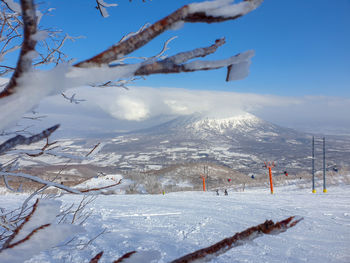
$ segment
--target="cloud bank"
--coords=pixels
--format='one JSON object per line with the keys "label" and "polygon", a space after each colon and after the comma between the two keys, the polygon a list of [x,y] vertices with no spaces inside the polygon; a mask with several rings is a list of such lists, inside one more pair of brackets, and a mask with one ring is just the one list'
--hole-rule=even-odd
{"label": "cloud bank", "polygon": [[189,90],[178,88],[161,88],[139,87],[133,87],[129,90],[119,89],[105,89],[97,95],[95,90],[76,90],[77,94],[91,102],[96,104],[113,117],[133,121],[140,121],[155,117],[159,115],[187,115],[195,113],[201,113],[215,116],[228,117],[244,112],[255,112],[267,106],[280,107],[284,105],[297,105],[301,103],[301,99],[274,96],[250,94],[246,94],[231,92],[205,91]]}
{"label": "cloud bank", "polygon": [[292,97],[216,91],[203,91],[172,88],[131,87],[129,91],[119,88],[106,88],[102,89],[90,88],[81,88],[68,91],[69,96],[76,92],[76,97],[88,101],[77,105],[66,105],[70,103],[61,98],[53,97],[46,101],[47,106],[41,107],[45,110],[48,106],[55,111],[60,111],[63,107],[65,112],[79,107],[81,112],[93,112],[92,108],[97,107],[114,119],[120,121],[145,123],[149,120],[154,120],[161,116],[168,116],[189,115],[195,113],[201,113],[213,117],[221,118],[234,116],[246,112],[254,114],[263,119],[280,125],[307,131],[316,131],[320,129],[346,130],[350,131],[350,118],[348,114],[350,107],[350,99],[346,98],[318,96],[298,97]]}

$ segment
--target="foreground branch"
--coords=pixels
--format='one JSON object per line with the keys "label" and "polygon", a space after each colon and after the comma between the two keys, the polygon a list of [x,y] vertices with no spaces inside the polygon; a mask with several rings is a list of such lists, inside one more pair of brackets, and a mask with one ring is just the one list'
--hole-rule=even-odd
{"label": "foreground branch", "polygon": [[24,178],[40,184],[47,185],[45,186],[51,187],[49,186],[56,188],[66,191],[70,193],[78,194],[82,194],[82,192],[78,190],[65,186],[61,184],[45,180],[38,177],[27,174],[21,173],[20,173],[0,172],[0,176],[8,176],[13,177]]}
{"label": "foreground branch", "polygon": [[[193,49],[192,51],[182,52],[163,60],[143,65],[133,74],[136,76],[141,76],[155,74],[180,73],[183,72],[192,72],[202,70],[211,70],[226,67],[228,68],[226,81],[236,80],[245,78],[249,73],[249,67],[251,58],[254,56],[254,51],[250,50],[223,60],[207,61],[200,61],[196,60],[188,63],[184,63],[194,58],[200,57],[204,57],[216,51],[218,47],[219,47],[225,43],[225,39],[219,39],[214,42],[216,43],[208,47]],[[233,66],[235,66],[233,71]]]}
{"label": "foreground branch", "polygon": [[248,13],[256,8],[261,4],[262,0],[247,0],[234,5],[232,1],[226,1],[225,3],[217,1],[213,1],[210,6],[207,2],[187,5],[177,10],[168,16],[162,19],[135,35],[110,48],[91,58],[76,64],[73,66],[86,68],[99,66],[108,64],[140,48],[165,31],[170,29],[178,23],[187,22],[193,23],[198,22],[207,23],[220,22],[228,20],[233,20]]}
{"label": "foreground branch", "polygon": [[26,240],[28,240],[31,235],[29,237],[27,236],[23,239],[21,239],[19,243],[17,242],[14,244],[10,244],[13,239],[17,236],[23,227],[31,218],[35,212],[37,208],[39,200],[40,199],[37,199],[33,206],[32,210],[24,219],[22,223],[18,226],[10,237],[9,237],[1,248],[0,251],[1,251],[4,249],[12,247],[17,244],[22,243]]}
{"label": "foreground branch", "polygon": [[32,65],[32,58],[33,56],[29,53],[35,52],[36,40],[32,37],[37,31],[37,19],[35,11],[34,0],[21,0],[21,4],[23,24],[24,25],[23,34],[24,37],[18,61],[16,67],[15,71],[6,87],[0,94],[0,98],[8,96],[14,93],[16,88],[18,85],[17,81],[23,74],[31,69]]}
{"label": "foreground branch", "polygon": [[267,220],[261,224],[247,229],[242,232],[238,233],[231,237],[225,239],[213,245],[196,251],[190,254],[184,256],[171,262],[172,263],[186,263],[193,262],[201,260],[201,262],[208,261],[224,253],[230,249],[237,246],[242,245],[246,241],[252,240],[265,234],[278,234],[284,232],[289,228],[294,226],[304,218],[297,218],[293,216],[279,222],[275,223],[271,220]]}
{"label": "foreground branch", "polygon": [[34,135],[30,137],[26,137],[21,135],[18,135],[6,141],[0,145],[0,155],[13,148],[18,145],[27,145],[35,143],[45,138],[48,138],[52,133],[58,129],[60,125],[57,124],[45,130],[38,134]]}
{"label": "foreground branch", "polygon": [[221,46],[225,44],[225,39],[223,38],[221,39],[217,39],[214,44],[208,47],[199,48],[186,52],[182,52],[168,58],[143,65],[135,72],[135,75],[138,76],[155,74],[168,73],[173,73],[186,72],[191,71],[182,64],[192,59],[200,57],[204,57],[215,52]]}
{"label": "foreground branch", "polygon": [[[281,233],[294,226],[302,220],[304,219],[293,216],[279,222],[275,223],[271,220],[267,220],[263,223],[253,227],[247,229],[239,233],[236,233],[233,237],[226,238],[213,245],[196,251],[187,255],[170,262],[173,263],[207,262],[213,259],[226,252],[232,248],[242,245],[247,241],[250,241],[265,234],[270,234],[276,235]],[[125,254],[121,257],[112,263],[133,262],[133,257],[141,256],[135,251],[132,251]],[[104,251],[99,252],[90,262],[97,263],[102,256]]]}

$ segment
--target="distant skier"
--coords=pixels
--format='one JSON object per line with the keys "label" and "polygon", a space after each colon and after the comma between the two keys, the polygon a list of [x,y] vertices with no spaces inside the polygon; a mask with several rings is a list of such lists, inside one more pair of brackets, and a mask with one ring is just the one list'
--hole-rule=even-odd
{"label": "distant skier", "polygon": [[288,172],[286,171],[284,171],[284,175],[288,177]]}
{"label": "distant skier", "polygon": [[226,190],[225,188],[224,193],[227,197],[228,193],[227,188]]}
{"label": "distant skier", "polygon": [[216,195],[219,196],[219,190],[217,188],[216,193]]}

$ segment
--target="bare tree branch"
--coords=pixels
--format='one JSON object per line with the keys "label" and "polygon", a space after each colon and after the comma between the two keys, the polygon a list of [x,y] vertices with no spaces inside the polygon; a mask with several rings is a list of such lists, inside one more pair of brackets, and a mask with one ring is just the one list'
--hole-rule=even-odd
{"label": "bare tree branch", "polygon": [[59,141],[54,141],[53,143],[49,143],[48,136],[46,139],[46,144],[42,147],[38,153],[24,153],[27,155],[31,157],[36,157],[40,156],[44,154],[46,150],[51,150],[58,147],[59,146],[55,146],[51,148],[48,147],[52,147],[50,146],[54,145]]}
{"label": "bare tree branch", "polygon": [[135,252],[136,254],[136,251],[132,251],[130,252],[129,252],[125,254],[121,257],[115,261],[112,262],[115,263],[121,263],[125,261],[123,260],[126,260],[131,257]]}
{"label": "bare tree branch", "polygon": [[90,260],[90,263],[98,263],[100,258],[101,258],[104,252],[102,251],[98,253],[95,257]]}
{"label": "bare tree branch", "polygon": [[86,157],[88,157],[101,143],[100,142],[96,144],[85,156]]}

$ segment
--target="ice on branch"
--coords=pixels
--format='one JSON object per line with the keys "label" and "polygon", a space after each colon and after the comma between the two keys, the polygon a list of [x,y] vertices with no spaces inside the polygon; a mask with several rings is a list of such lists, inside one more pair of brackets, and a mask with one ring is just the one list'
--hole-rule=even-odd
{"label": "ice on branch", "polygon": [[255,9],[261,4],[263,0],[248,0],[244,1],[234,4],[234,0],[217,0],[215,1],[209,1],[201,3],[194,3],[189,5],[189,11],[187,11],[191,14],[196,13],[205,13],[206,16],[221,17],[232,17],[241,16],[247,14]]}
{"label": "ice on branch", "polygon": [[216,68],[220,68],[225,66],[229,66],[229,72],[228,76],[227,81],[237,80],[245,78],[249,73],[249,67],[251,63],[251,59],[255,54],[254,50],[250,50],[231,57],[227,59],[214,61],[195,61],[185,64],[185,68],[189,70],[199,70]]}

